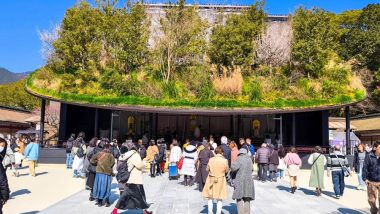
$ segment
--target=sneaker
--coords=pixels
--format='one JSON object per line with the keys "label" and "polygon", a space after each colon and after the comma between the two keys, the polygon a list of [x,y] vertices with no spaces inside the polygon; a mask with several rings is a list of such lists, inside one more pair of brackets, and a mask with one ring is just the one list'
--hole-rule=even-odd
{"label": "sneaker", "polygon": [[89,198],[89,201],[94,201],[95,200],[91,195]]}
{"label": "sneaker", "polygon": [[336,195],[336,199],[340,199],[341,196],[340,195]]}
{"label": "sneaker", "polygon": [[152,214],[153,212],[145,210],[144,209],[144,214]]}

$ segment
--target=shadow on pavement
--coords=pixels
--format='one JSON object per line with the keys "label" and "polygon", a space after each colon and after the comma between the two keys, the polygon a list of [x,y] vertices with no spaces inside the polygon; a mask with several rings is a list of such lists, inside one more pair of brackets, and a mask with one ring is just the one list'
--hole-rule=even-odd
{"label": "shadow on pavement", "polygon": [[32,211],[28,212],[20,213],[21,214],[36,214],[40,212],[41,211]]}
{"label": "shadow on pavement", "polygon": [[[222,207],[222,213],[224,213],[223,211],[228,211],[228,213],[237,213],[237,205],[234,203],[230,203],[227,205],[225,205]],[[207,214],[208,212],[208,205],[204,205],[203,209],[199,212],[202,214]],[[216,211],[216,204],[214,200],[213,207],[213,213],[217,212]]]}
{"label": "shadow on pavement", "polygon": [[347,208],[340,208],[338,209],[339,213],[344,214],[362,214],[364,213],[356,210],[355,210]]}
{"label": "shadow on pavement", "polygon": [[279,185],[277,186],[276,187],[276,188],[282,191],[285,191],[290,192],[291,188],[290,190],[290,187],[282,186],[283,185]]}
{"label": "shadow on pavement", "polygon": [[306,195],[316,195],[315,191],[308,189],[304,188],[300,188],[297,190],[301,191]]}
{"label": "shadow on pavement", "polygon": [[11,198],[21,195],[25,194],[29,194],[32,192],[27,189],[20,189],[22,190],[18,190],[16,191],[11,193],[10,196]]}
{"label": "shadow on pavement", "polygon": [[41,173],[36,173],[36,176],[45,175],[43,174],[48,174],[48,172],[39,172]]}

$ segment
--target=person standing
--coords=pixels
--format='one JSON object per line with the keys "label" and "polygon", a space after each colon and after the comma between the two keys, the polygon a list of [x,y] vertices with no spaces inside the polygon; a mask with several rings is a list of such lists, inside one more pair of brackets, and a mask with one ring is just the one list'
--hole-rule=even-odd
{"label": "person standing", "polygon": [[147,155],[144,160],[150,163],[150,175],[151,177],[155,177],[156,175],[156,169],[155,156],[159,154],[159,152],[158,148],[155,144],[155,141],[153,140],[151,140],[149,144],[149,146],[147,150]]}
{"label": "person standing", "polygon": [[143,141],[144,140],[140,139],[139,138],[137,146],[139,154],[142,160],[143,159],[147,156],[147,153],[145,145],[144,146]]}
{"label": "person standing", "polygon": [[287,166],[288,174],[290,178],[291,193],[293,193],[294,194],[297,188],[297,177],[299,173],[300,168],[302,164],[302,162],[299,156],[295,147],[291,147],[289,152],[288,152],[284,158],[284,162],[285,162]]}
{"label": "person standing", "polygon": [[231,149],[231,164],[235,162],[237,160],[238,154],[239,150],[238,152],[237,144],[233,141],[229,144],[229,148]]}
{"label": "person standing", "polygon": [[380,160],[379,162],[380,156],[380,142],[375,142],[373,146],[374,151],[367,153],[363,164],[362,173],[362,178],[367,184],[367,188],[368,202],[371,208],[370,209],[371,214],[377,214],[379,211],[379,207],[377,207],[377,203],[379,199],[380,195]]}
{"label": "person standing", "polygon": [[198,156],[197,167],[197,171],[195,181],[198,183],[199,187],[199,191],[202,192],[207,178],[208,176],[207,166],[209,162],[210,158],[214,157],[214,155],[212,151],[210,149],[211,145],[209,143],[205,143],[204,145],[204,149],[200,151],[199,155]]}
{"label": "person standing", "polygon": [[256,158],[256,162],[258,165],[258,177],[262,182],[266,182],[267,178],[268,166],[270,154],[270,150],[267,148],[267,144],[265,143],[264,142],[258,150],[257,150],[255,158]]}
{"label": "person standing", "polygon": [[231,150],[228,146],[227,144],[228,142],[228,138],[226,136],[222,136],[221,139],[221,149],[222,147],[224,157],[226,158],[228,162],[228,165],[230,168],[231,164]]}
{"label": "person standing", "polygon": [[279,163],[278,148],[279,147],[275,146],[274,147],[271,151],[271,153],[269,159],[269,169],[270,181],[275,182],[277,182],[277,170]]}
{"label": "person standing", "polygon": [[75,141],[75,134],[71,134],[70,138],[67,140],[66,145],[66,165],[67,169],[72,169],[72,160],[73,158],[71,154],[72,148]]}
{"label": "person standing", "polygon": [[337,199],[338,199],[342,196],[343,196],[345,185],[344,177],[345,178],[343,170],[343,166],[349,167],[348,161],[346,157],[340,150],[340,146],[334,146],[334,152],[330,153],[327,159],[327,176],[330,177],[330,173],[331,171],[333,185],[334,187],[334,191],[336,198]]}
{"label": "person standing", "polygon": [[84,159],[86,155],[86,146],[82,137],[78,137],[74,142],[71,154],[74,159],[72,166],[73,170],[73,177],[76,178],[80,177],[85,178],[85,176],[82,176],[82,171],[83,167]]}
{"label": "person standing", "polygon": [[216,214],[221,214],[222,208],[222,201],[226,199],[228,195],[227,182],[226,178],[226,174],[229,170],[228,160],[223,156],[223,148],[219,145],[215,150],[216,156],[211,158],[210,159],[206,169],[209,173],[202,193],[203,197],[208,198],[208,212],[209,214],[213,213],[213,200],[217,200],[217,207]]}
{"label": "person standing", "polygon": [[251,158],[245,148],[241,148],[236,162],[233,162],[231,166],[231,172],[236,172],[235,184],[235,188],[233,193],[232,198],[237,201],[238,214],[250,214],[250,201],[255,200],[255,195],[254,182],[252,178],[252,173],[253,167]]}
{"label": "person standing", "polygon": [[[89,144],[87,148],[87,153],[84,159],[83,170],[84,171],[85,171],[87,179],[86,180],[86,188],[87,190],[91,190],[92,189],[95,176],[95,166],[92,166],[90,162],[90,160],[92,157],[96,148],[98,140],[98,138],[94,137],[89,142]],[[90,155],[91,153],[91,157],[89,157]],[[93,175],[91,174],[94,173]]]}
{"label": "person standing", "polygon": [[5,155],[3,158],[2,164],[3,164],[5,170],[7,170],[9,167],[12,171],[14,176],[18,177],[19,174],[17,170],[16,161],[14,151],[12,148],[13,147],[15,147],[11,145],[16,145],[10,142],[13,140],[11,138],[8,142],[5,151],[6,149]]}
{"label": "person standing", "polygon": [[358,182],[359,184],[357,188],[359,190],[366,190],[366,185],[363,179],[362,178],[362,174],[363,166],[366,154],[365,148],[364,144],[360,143],[357,148],[357,150],[354,155],[353,166],[354,164],[353,170],[357,173],[358,177]]}
{"label": "person standing", "polygon": [[34,177],[36,176],[35,169],[39,156],[39,154],[40,150],[39,145],[36,141],[35,137],[31,135],[30,139],[31,141],[27,146],[24,152],[24,156],[28,159],[29,165],[30,175]]}
{"label": "person standing", "polygon": [[180,174],[184,175],[184,185],[187,186],[192,186],[194,181],[195,171],[196,171],[195,166],[195,164],[198,158],[197,148],[195,146],[195,142],[191,142],[184,150],[182,154],[183,159],[183,163],[182,167],[180,171]]}
{"label": "person standing", "polygon": [[[2,164],[0,164],[0,214],[4,213],[2,211],[3,205],[7,202],[10,197],[10,192],[7,177],[5,170]],[[2,162],[6,152],[7,143],[5,139],[4,138],[0,138],[0,162]]]}
{"label": "person standing", "polygon": [[252,161],[254,159],[255,153],[255,149],[253,144],[252,143],[250,138],[246,138],[246,142],[249,148],[251,155]]}
{"label": "person standing", "polygon": [[178,163],[182,155],[182,151],[178,144],[178,141],[175,139],[173,139],[172,145],[171,147],[169,161],[171,163]]}
{"label": "person standing", "polygon": [[[110,149],[111,153],[114,157],[115,159],[115,163],[117,163],[120,156],[120,151],[118,146],[118,142],[117,139],[113,139],[110,143]],[[115,164],[113,168],[113,173],[116,174],[117,172],[117,164]]]}
{"label": "person standing", "polygon": [[91,164],[96,165],[96,173],[93,190],[93,197],[96,201],[95,205],[102,206],[104,201],[106,207],[110,206],[109,198],[111,194],[111,187],[113,170],[113,166],[115,162],[114,156],[111,153],[109,144],[105,144],[103,150],[95,155],[90,160]]}
{"label": "person standing", "polygon": [[278,177],[281,179],[283,179],[285,173],[284,173],[287,168],[285,163],[284,158],[286,156],[286,152],[283,146],[281,144],[278,148],[279,163],[278,168]]}
{"label": "person standing", "polygon": [[326,165],[327,161],[320,146],[316,146],[313,151],[313,152],[308,159],[308,164],[312,165],[311,166],[311,171],[309,183],[309,186],[312,187],[316,188],[316,196],[321,196],[322,189],[324,189],[324,166]]}
{"label": "person standing", "polygon": [[111,214],[117,214],[119,209],[123,210],[132,209],[143,209],[145,214],[149,214],[153,213],[146,210],[149,208],[149,204],[146,201],[146,197],[143,185],[143,179],[142,172],[146,164],[142,161],[140,156],[135,145],[132,145],[127,153],[121,156],[122,161],[127,161],[127,169],[130,173],[125,189],[121,195],[116,205]]}

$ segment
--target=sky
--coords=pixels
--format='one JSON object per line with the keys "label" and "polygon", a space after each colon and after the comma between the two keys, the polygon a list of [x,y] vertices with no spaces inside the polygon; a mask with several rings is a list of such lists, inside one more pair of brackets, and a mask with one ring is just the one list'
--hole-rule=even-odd
{"label": "sky", "polygon": [[[45,63],[41,54],[41,43],[38,35],[38,31],[51,29],[55,24],[59,24],[63,18],[65,11],[74,5],[79,0],[4,0],[0,2],[0,67],[4,67],[13,72],[23,72],[32,71],[44,65]],[[380,0],[266,0],[265,9],[270,14],[288,14],[293,12],[297,7],[302,6],[309,8],[316,6],[332,12],[339,13],[346,10],[356,9],[360,9],[371,3],[380,3]],[[252,0],[193,0],[188,2],[215,4],[243,4],[241,5],[253,4]],[[163,3],[168,1],[162,0],[146,0],[145,2]]]}

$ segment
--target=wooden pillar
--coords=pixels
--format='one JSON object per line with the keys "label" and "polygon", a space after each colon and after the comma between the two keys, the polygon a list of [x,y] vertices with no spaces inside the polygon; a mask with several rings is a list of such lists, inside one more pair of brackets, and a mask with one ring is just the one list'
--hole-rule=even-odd
{"label": "wooden pillar", "polygon": [[40,121],[40,144],[43,145],[44,137],[44,130],[45,116],[46,100],[44,99],[41,100],[41,104]]}
{"label": "wooden pillar", "polygon": [[346,106],[345,109],[346,128],[346,154],[351,155],[351,149],[350,132],[350,119],[349,106]]}

